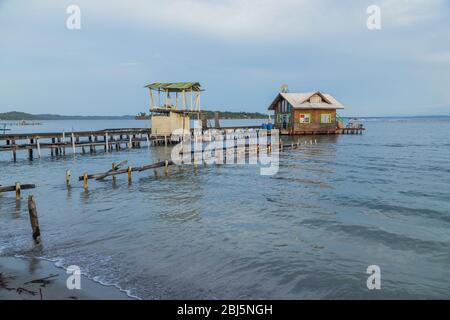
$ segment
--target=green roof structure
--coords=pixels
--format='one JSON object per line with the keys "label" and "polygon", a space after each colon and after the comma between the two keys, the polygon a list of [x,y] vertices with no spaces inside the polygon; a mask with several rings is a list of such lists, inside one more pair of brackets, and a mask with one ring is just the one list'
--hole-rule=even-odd
{"label": "green roof structure", "polygon": [[199,82],[177,82],[173,83],[152,83],[148,85],[144,86],[150,89],[151,90],[167,92],[176,92],[191,91],[198,92],[202,91],[201,86]]}

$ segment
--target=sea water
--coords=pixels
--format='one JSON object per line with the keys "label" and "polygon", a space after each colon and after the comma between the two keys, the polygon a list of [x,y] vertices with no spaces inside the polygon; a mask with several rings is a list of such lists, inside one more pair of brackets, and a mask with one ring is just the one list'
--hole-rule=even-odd
{"label": "sea water", "polygon": [[[132,183],[128,184],[126,175],[102,181],[90,181],[88,193],[76,178],[84,172],[101,172],[109,170],[112,162],[127,160],[132,167],[170,158],[170,149],[163,146],[90,154],[50,158],[46,149],[42,158],[29,161],[25,152],[19,153],[17,162],[13,164],[9,151],[0,155],[0,184],[35,183],[38,188],[23,192],[23,199],[16,202],[14,194],[0,194],[0,256],[20,255],[40,257],[63,263],[65,267],[75,264],[88,276],[102,283],[116,286],[139,298],[150,299],[181,298],[263,298],[309,299],[314,298],[450,298],[450,119],[379,119],[363,122],[367,130],[361,135],[300,136],[301,148],[280,152],[280,169],[275,176],[261,176],[258,165],[213,165],[193,167],[171,168],[169,176],[151,171],[134,174]],[[99,129],[117,127],[146,127],[146,121],[94,121],[60,122],[56,121],[20,130],[49,131]],[[25,197],[31,193],[35,195],[43,242],[42,247],[35,247],[32,240]],[[366,269],[372,265],[380,266],[381,273],[381,290],[368,290]],[[72,187],[68,190],[65,183],[65,170],[72,170]],[[238,124],[260,124],[261,120],[238,122]]]}

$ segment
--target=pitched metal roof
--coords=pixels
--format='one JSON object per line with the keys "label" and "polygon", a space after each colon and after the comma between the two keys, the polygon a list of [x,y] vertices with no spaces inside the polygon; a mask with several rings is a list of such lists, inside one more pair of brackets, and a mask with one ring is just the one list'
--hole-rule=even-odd
{"label": "pitched metal roof", "polygon": [[[323,92],[315,91],[317,92],[293,93],[279,93],[272,103],[269,107],[269,110],[273,110],[276,104],[280,98],[284,98],[286,100],[291,104],[294,109],[343,109],[344,107],[341,103],[337,101],[334,97],[329,94],[321,93]],[[312,103],[307,100],[316,94],[321,96],[323,101],[320,103]]]}
{"label": "pitched metal roof", "polygon": [[193,91],[202,91],[201,86],[199,82],[187,82],[165,83],[157,83],[157,82],[144,86],[152,90],[163,91],[175,92],[188,91],[192,90]]}

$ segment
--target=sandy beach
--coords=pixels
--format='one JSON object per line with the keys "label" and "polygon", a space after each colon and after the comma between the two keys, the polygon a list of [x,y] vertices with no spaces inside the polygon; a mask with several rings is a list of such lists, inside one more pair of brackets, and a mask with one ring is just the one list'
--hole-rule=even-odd
{"label": "sandy beach", "polygon": [[52,262],[30,258],[20,258],[0,257],[0,300],[125,300],[130,299],[125,293],[114,287],[101,285],[83,276],[81,277],[81,290],[69,290],[66,285],[67,278],[69,277],[65,270],[55,267]]}

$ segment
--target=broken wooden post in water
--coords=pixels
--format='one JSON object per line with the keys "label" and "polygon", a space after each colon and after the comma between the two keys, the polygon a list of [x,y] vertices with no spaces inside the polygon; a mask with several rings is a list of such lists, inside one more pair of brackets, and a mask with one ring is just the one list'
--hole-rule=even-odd
{"label": "broken wooden post in water", "polygon": [[66,183],[67,187],[70,187],[71,183],[71,172],[72,171],[68,170],[66,172]]}
{"label": "broken wooden post in water", "polygon": [[16,200],[20,200],[21,196],[21,188],[20,183],[16,182],[15,186]]}
{"label": "broken wooden post in water", "polygon": [[33,195],[28,196],[28,207],[30,219],[30,221],[32,229],[32,236],[36,243],[40,243],[41,239],[40,238],[40,229],[38,219],[36,206]]}
{"label": "broken wooden post in water", "polygon": [[130,165],[128,168],[128,182],[131,183],[132,181],[132,168]]}
{"label": "broken wooden post in water", "polygon": [[[115,171],[116,169],[116,165],[113,161],[112,166],[112,167],[111,171]],[[114,182],[116,181],[116,177],[114,175],[112,178]]]}
{"label": "broken wooden post in water", "polygon": [[83,176],[84,184],[84,188],[87,192],[88,188],[88,174],[86,173],[85,172]]}

